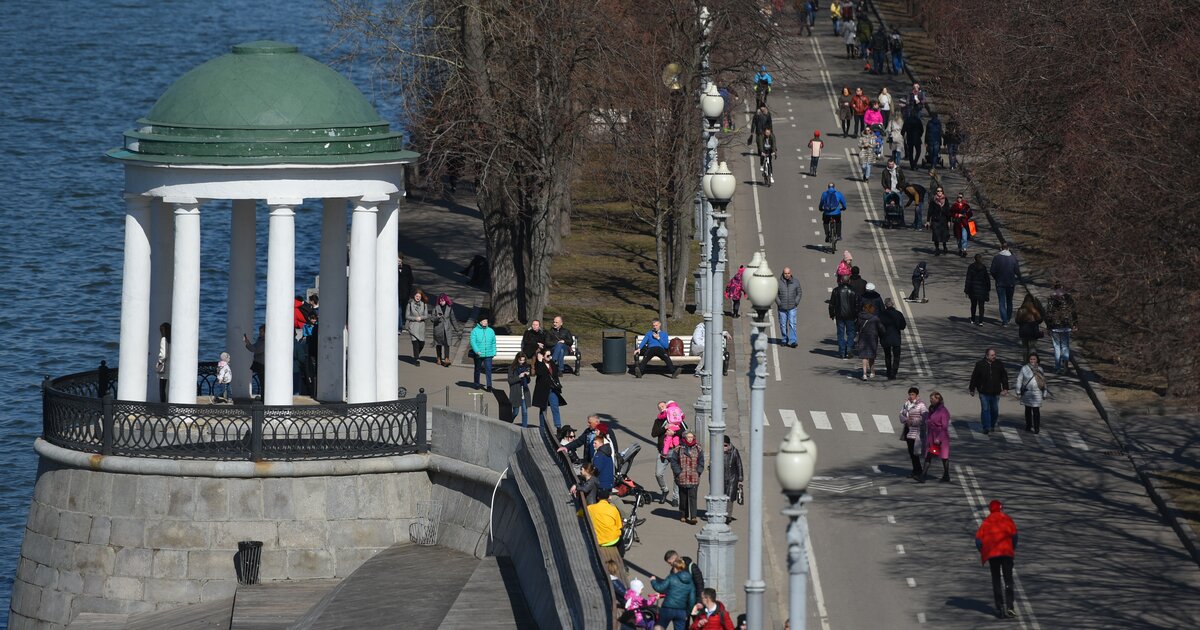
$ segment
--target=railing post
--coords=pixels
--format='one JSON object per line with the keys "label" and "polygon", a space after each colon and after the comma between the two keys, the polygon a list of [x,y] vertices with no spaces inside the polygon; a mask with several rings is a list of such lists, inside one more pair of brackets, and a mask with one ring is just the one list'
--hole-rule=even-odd
{"label": "railing post", "polygon": [[417,412],[417,449],[419,453],[428,452],[429,446],[427,438],[427,397],[424,388],[420,388],[419,392],[415,398],[418,405]]}
{"label": "railing post", "polygon": [[51,419],[49,393],[51,380],[49,376],[45,376],[41,384],[43,397],[43,411],[42,415],[43,421],[43,439],[47,439],[52,434]]}
{"label": "railing post", "polygon": [[254,405],[252,408],[252,420],[250,450],[250,461],[261,461],[263,458],[263,445],[264,421],[265,409],[263,405]]}
{"label": "railing post", "polygon": [[109,395],[104,395],[102,399],[102,424],[101,429],[102,433],[101,437],[102,443],[102,455],[109,456],[113,455],[113,450],[115,438],[114,434],[115,428],[114,405],[113,398]]}

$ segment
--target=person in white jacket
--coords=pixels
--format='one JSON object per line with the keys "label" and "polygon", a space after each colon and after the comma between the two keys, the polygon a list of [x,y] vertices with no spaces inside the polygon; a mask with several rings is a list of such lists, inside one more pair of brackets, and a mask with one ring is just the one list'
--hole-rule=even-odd
{"label": "person in white jacket", "polygon": [[156,371],[159,381],[159,386],[160,402],[168,402],[169,354],[171,327],[169,322],[163,322],[160,326],[160,340],[156,364]]}

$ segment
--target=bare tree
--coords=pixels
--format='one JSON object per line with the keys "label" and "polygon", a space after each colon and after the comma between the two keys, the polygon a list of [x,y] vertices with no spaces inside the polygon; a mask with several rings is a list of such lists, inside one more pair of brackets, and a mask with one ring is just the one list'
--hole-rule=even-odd
{"label": "bare tree", "polygon": [[1055,262],[1051,274],[1075,286],[1085,328],[1098,347],[1145,384],[1162,384],[1167,396],[1190,399],[1200,395],[1200,371],[1193,348],[1200,347],[1200,331],[1195,322],[1200,304],[1200,284],[1194,271],[1200,263],[1200,248],[1195,239],[1200,201],[1200,164],[1193,155],[1200,137],[1200,115],[1194,105],[1200,47],[1194,37],[1200,18],[1193,2],[1121,3],[1091,0],[1060,4],[1021,0],[1002,4],[982,0],[934,0],[924,5],[925,21],[946,61],[944,74],[933,89],[950,97],[970,134],[976,174],[990,185],[1004,186],[1021,198],[1036,200],[1048,208],[1037,225],[1046,251]]}

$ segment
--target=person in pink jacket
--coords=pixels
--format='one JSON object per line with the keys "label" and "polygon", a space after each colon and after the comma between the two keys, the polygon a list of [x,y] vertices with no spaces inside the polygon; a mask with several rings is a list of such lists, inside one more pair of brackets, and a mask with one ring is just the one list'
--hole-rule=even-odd
{"label": "person in pink jacket", "polygon": [[942,482],[950,482],[949,467],[950,443],[949,428],[951,419],[941,394],[935,391],[930,394],[926,427],[927,438],[926,455],[921,479],[923,483],[934,457],[941,458],[943,470]]}
{"label": "person in pink jacket", "polygon": [[854,265],[852,255],[848,250],[844,250],[843,254],[843,258],[838,265],[836,272],[837,276],[841,277],[843,276],[847,278],[852,274],[852,269]]}
{"label": "person in pink jacket", "polygon": [[746,295],[743,283],[743,276],[745,269],[745,265],[740,265],[737,271],[729,281],[725,289],[725,298],[730,300],[732,304],[732,316],[736,318],[740,317],[740,302]]}

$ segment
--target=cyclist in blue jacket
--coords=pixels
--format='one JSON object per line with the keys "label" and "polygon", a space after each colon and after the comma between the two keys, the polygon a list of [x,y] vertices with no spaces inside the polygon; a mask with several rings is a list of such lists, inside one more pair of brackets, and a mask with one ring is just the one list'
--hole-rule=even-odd
{"label": "cyclist in blue jacket", "polygon": [[773,78],[770,73],[766,71],[766,66],[762,65],[759,70],[754,76],[753,82],[756,95],[756,103],[757,107],[762,107],[766,105],[768,96],[771,90],[773,83]]}
{"label": "cyclist in blue jacket", "polygon": [[846,202],[842,193],[836,189],[835,185],[832,181],[828,186],[827,190],[822,194],[820,201],[820,207],[825,234],[825,242],[829,243],[831,239],[831,223],[837,223],[839,226],[839,234],[840,234],[841,212],[846,209]]}

